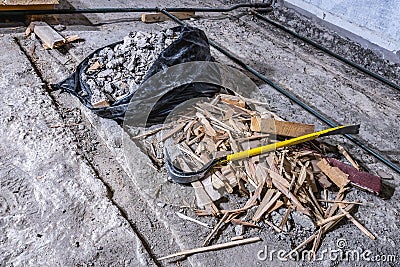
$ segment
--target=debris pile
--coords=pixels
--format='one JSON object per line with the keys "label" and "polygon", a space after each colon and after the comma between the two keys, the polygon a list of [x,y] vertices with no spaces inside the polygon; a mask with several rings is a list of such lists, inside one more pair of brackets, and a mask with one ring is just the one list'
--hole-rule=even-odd
{"label": "debris pile", "polygon": [[[224,224],[234,224],[236,235],[231,241],[244,238],[244,227],[257,228],[268,226],[277,233],[293,231],[297,218],[310,223],[310,236],[285,256],[289,256],[311,243],[314,256],[324,234],[346,217],[371,239],[376,238],[350,214],[354,206],[362,203],[346,200],[346,193],[354,184],[379,195],[381,185],[380,178],[359,170],[358,165],[343,148],[316,141],[311,141],[303,144],[276,150],[268,154],[264,154],[233,162],[215,168],[205,176],[203,180],[192,182],[198,205],[201,209],[194,210],[198,216],[215,216],[221,219],[203,242],[203,246],[207,246]],[[162,147],[166,147],[173,160],[174,165],[186,171],[195,171],[214,158],[284,139],[314,132],[314,125],[289,122],[284,121],[257,102],[237,96],[220,94],[210,102],[198,102],[193,106],[194,110],[175,115],[173,120],[162,127],[144,133],[136,137],[143,140],[149,156],[157,169],[163,166]],[[238,193],[244,197],[245,201],[228,204],[228,208],[222,208],[215,203],[223,194],[231,201],[238,198],[230,197]],[[339,161],[332,157],[345,158],[352,166]]]}
{"label": "debris pile", "polygon": [[107,47],[101,50],[90,58],[88,64],[89,67],[81,75],[82,81],[88,84],[92,93],[91,103],[95,105],[97,103],[114,102],[129,93],[134,92],[142,81],[147,71],[157,58],[159,54],[175,40],[177,36],[171,28],[167,30],[155,33],[156,32],[147,33],[138,31],[132,32],[123,38],[123,43],[115,45],[113,48]]}

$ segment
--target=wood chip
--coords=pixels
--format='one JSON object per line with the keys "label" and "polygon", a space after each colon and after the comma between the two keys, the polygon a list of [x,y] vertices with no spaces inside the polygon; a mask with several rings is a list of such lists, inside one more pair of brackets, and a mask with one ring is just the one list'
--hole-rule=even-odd
{"label": "wood chip", "polygon": [[350,155],[341,145],[337,145],[338,150],[344,155],[347,160],[351,163],[353,167],[359,171],[360,171],[360,167],[359,166]]}
{"label": "wood chip", "polygon": [[242,240],[244,239],[244,236],[240,235],[241,236],[236,236],[231,238],[231,241]]}
{"label": "wood chip", "polygon": [[280,229],[283,230],[283,228],[286,224],[288,220],[290,214],[292,210],[292,206],[289,206],[286,211],[279,226]]}
{"label": "wood chip", "polygon": [[147,131],[141,134],[139,134],[135,136],[132,136],[129,138],[134,139],[138,139],[143,137],[147,137],[148,136],[153,135],[158,132],[162,130],[170,128],[173,125],[167,125],[151,130]]}
{"label": "wood chip", "polygon": [[215,130],[211,125],[207,118],[202,114],[198,112],[197,111],[196,116],[199,118],[200,122],[204,127],[205,133],[209,136],[213,137],[217,135],[216,131]]}
{"label": "wood chip", "polygon": [[322,234],[323,233],[322,228],[320,228],[317,233],[316,238],[315,237],[312,249],[312,253],[309,254],[309,258],[308,260],[310,261],[314,259],[321,240]]}
{"label": "wood chip", "polygon": [[162,135],[161,140],[160,138],[159,142],[162,142],[169,138],[180,131],[185,127],[186,123],[185,122],[177,124],[173,129],[172,129],[167,133]]}
{"label": "wood chip", "polygon": [[221,98],[221,101],[230,105],[236,106],[237,107],[244,108],[246,107],[246,103],[240,97],[231,95],[224,94],[220,94]]}
{"label": "wood chip", "polygon": [[291,193],[286,187],[281,184],[275,179],[272,180],[274,186],[287,197],[291,200],[292,203],[296,206],[296,210],[310,217],[311,217],[311,214],[309,210],[303,206],[300,202],[296,197],[296,196]]}
{"label": "wood chip", "polygon": [[365,204],[361,202],[347,201],[341,201],[331,200],[319,199],[317,200],[321,202],[334,203],[349,204],[359,205],[363,205]]}
{"label": "wood chip", "polygon": [[94,62],[88,69],[88,72],[92,72],[100,68],[101,67],[101,63],[100,65],[99,61]]}
{"label": "wood chip", "polygon": [[267,220],[263,221],[272,228],[278,233],[282,232],[282,230],[278,227],[274,225],[274,224]]}
{"label": "wood chip", "polygon": [[31,22],[34,24],[33,29],[34,32],[40,39],[49,49],[53,49],[60,46],[65,44],[66,42],[65,38],[62,36],[45,22]]}
{"label": "wood chip", "polygon": [[179,212],[176,212],[176,214],[179,218],[193,222],[198,224],[207,228],[213,228],[207,224],[195,219],[185,215]]}
{"label": "wood chip", "polygon": [[338,220],[339,219],[340,219],[346,215],[344,214],[338,214],[333,216],[332,216],[326,219],[320,220],[322,221],[317,221],[317,225],[320,226],[321,226],[329,222]]}
{"label": "wood chip", "polygon": [[262,216],[266,213],[268,209],[272,207],[281,195],[281,193],[276,191],[275,189],[269,189],[265,195],[257,210],[252,219],[253,221],[257,222],[261,220]]}
{"label": "wood chip", "polygon": [[304,182],[306,179],[307,171],[306,173],[307,167],[309,165],[303,165],[299,175],[298,183],[296,184],[296,188],[294,190],[294,194],[296,194],[298,190],[302,187]]}
{"label": "wood chip", "polygon": [[371,239],[374,240],[376,239],[374,235],[369,231],[359,222],[347,211],[343,208],[343,204],[339,204],[339,205],[341,212],[345,214],[345,216],[365,234]]}
{"label": "wood chip", "polygon": [[217,224],[206,238],[203,243],[202,246],[207,246],[212,237],[218,230],[223,224],[230,214],[233,214],[231,213],[225,213],[218,223]]}
{"label": "wood chip", "polygon": [[251,227],[260,228],[260,227],[252,223],[243,221],[239,219],[232,219],[231,222],[236,225],[240,225],[247,226]]}
{"label": "wood chip", "polygon": [[70,36],[66,36],[65,38],[65,42],[66,44],[74,42],[80,40],[84,40],[78,35],[72,35]]}
{"label": "wood chip", "polygon": [[348,175],[341,171],[339,168],[330,166],[330,165],[326,159],[321,159],[318,163],[317,165],[325,175],[327,175],[330,180],[340,188],[342,188],[348,184],[349,182]]}

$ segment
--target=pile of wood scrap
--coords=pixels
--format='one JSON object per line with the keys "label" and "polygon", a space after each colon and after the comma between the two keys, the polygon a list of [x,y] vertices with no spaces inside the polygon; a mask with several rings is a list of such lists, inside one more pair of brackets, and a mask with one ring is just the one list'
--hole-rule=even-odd
{"label": "pile of wood scrap", "polygon": [[[294,249],[292,253],[311,243],[313,252],[318,249],[323,234],[330,230],[343,219],[347,218],[371,239],[376,238],[350,214],[354,206],[362,203],[346,200],[346,193],[353,184],[378,194],[381,186],[380,178],[359,170],[359,166],[341,146],[338,147],[315,141],[311,141],[301,145],[280,149],[270,153],[253,157],[214,168],[203,180],[192,183],[199,207],[196,211],[197,216],[215,216],[221,219],[203,242],[203,246],[208,246],[217,231],[225,224],[230,223],[247,227],[260,227],[267,225],[277,232],[287,231],[285,227],[292,213],[302,213],[316,226],[316,232]],[[210,102],[199,102],[192,106],[192,110],[175,114],[171,122],[137,137],[144,141],[149,156],[157,169],[163,166],[162,151],[156,148],[165,147],[172,156],[174,165],[186,171],[195,171],[213,158],[229,153],[236,152],[284,139],[314,132],[314,125],[289,122],[284,121],[266,109],[262,104],[237,96],[220,94]],[[241,207],[231,202],[233,209],[221,209],[214,203],[222,194],[229,195],[239,192],[245,199]],[[280,209],[284,211],[279,222],[271,220],[271,213]],[[331,157],[341,157],[348,160],[352,166]]]}

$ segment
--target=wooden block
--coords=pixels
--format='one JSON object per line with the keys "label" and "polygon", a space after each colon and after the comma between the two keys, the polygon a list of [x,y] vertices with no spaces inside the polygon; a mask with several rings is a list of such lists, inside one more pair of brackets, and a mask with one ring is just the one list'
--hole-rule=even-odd
{"label": "wooden block", "polygon": [[[169,17],[162,13],[156,12],[158,13],[150,13],[142,14],[141,17],[142,22],[146,23],[150,23],[166,21],[169,20]],[[169,12],[173,15],[179,19],[184,20],[184,19],[188,19],[195,16],[195,12]]]}
{"label": "wooden block", "polygon": [[379,195],[382,188],[382,183],[381,179],[377,176],[366,172],[360,171],[353,167],[337,160],[332,158],[326,158],[329,164],[340,169],[343,172],[348,175],[348,180],[349,178],[350,183],[360,188],[371,192]]}
{"label": "wooden block", "polygon": [[321,160],[317,165],[326,176],[334,183],[340,188],[342,188],[348,184],[349,182],[348,174],[345,173],[338,168],[339,167],[334,167],[330,166],[330,165],[326,159],[321,159]]}
{"label": "wooden block", "polygon": [[310,124],[306,124],[294,122],[280,121],[268,118],[252,117],[251,120],[251,124],[250,129],[255,132],[270,133],[283,136],[296,137],[314,132],[314,125]]}
{"label": "wooden block", "polygon": [[32,22],[34,25],[33,31],[42,41],[48,48],[52,49],[62,45],[65,44],[66,41],[63,36],[62,36],[45,22]]}
{"label": "wooden block", "polygon": [[110,103],[106,100],[102,100],[98,102],[97,102],[92,105],[95,108],[100,108],[109,107],[110,105]]}
{"label": "wooden block", "polygon": [[242,108],[245,108],[246,104],[240,97],[232,95],[225,94],[221,94],[221,102],[222,102],[235,106]]}

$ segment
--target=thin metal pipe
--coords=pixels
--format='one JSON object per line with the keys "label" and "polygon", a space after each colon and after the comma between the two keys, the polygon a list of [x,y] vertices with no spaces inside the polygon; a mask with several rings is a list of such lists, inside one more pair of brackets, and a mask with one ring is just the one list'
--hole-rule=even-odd
{"label": "thin metal pipe", "polygon": [[[208,41],[210,45],[233,61],[237,64],[257,77],[265,82],[279,92],[294,102],[324,123],[331,127],[336,127],[339,125],[334,122],[313,108],[302,101],[296,96],[290,92],[287,91],[250,66],[249,66],[242,61],[236,56],[219,45],[210,39]],[[396,172],[400,174],[400,167],[371,148],[363,142],[354,136],[349,134],[343,135],[352,142],[377,159]],[[165,10],[161,11],[170,18],[179,24],[183,26],[187,24]]]}
{"label": "thin metal pipe", "polygon": [[320,50],[341,61],[378,80],[387,85],[395,89],[400,91],[400,86],[387,79],[380,75],[367,69],[360,65],[345,58],[345,57],[341,56],[319,44],[304,36],[299,34],[276,22],[260,14],[256,11],[252,11],[252,14],[258,18],[282,30],[311,45]]}
{"label": "thin metal pipe", "polygon": [[208,12],[206,13],[215,12],[229,12],[241,8],[264,8],[272,6],[267,3],[244,3],[225,8],[200,8],[195,7],[191,8],[178,8],[180,7],[164,8],[157,7],[149,8],[103,8],[81,9],[64,9],[42,10],[26,10],[4,11],[0,11],[0,16],[12,16],[35,15],[72,14],[93,13],[129,13],[152,12],[160,12],[163,10],[170,12]]}

